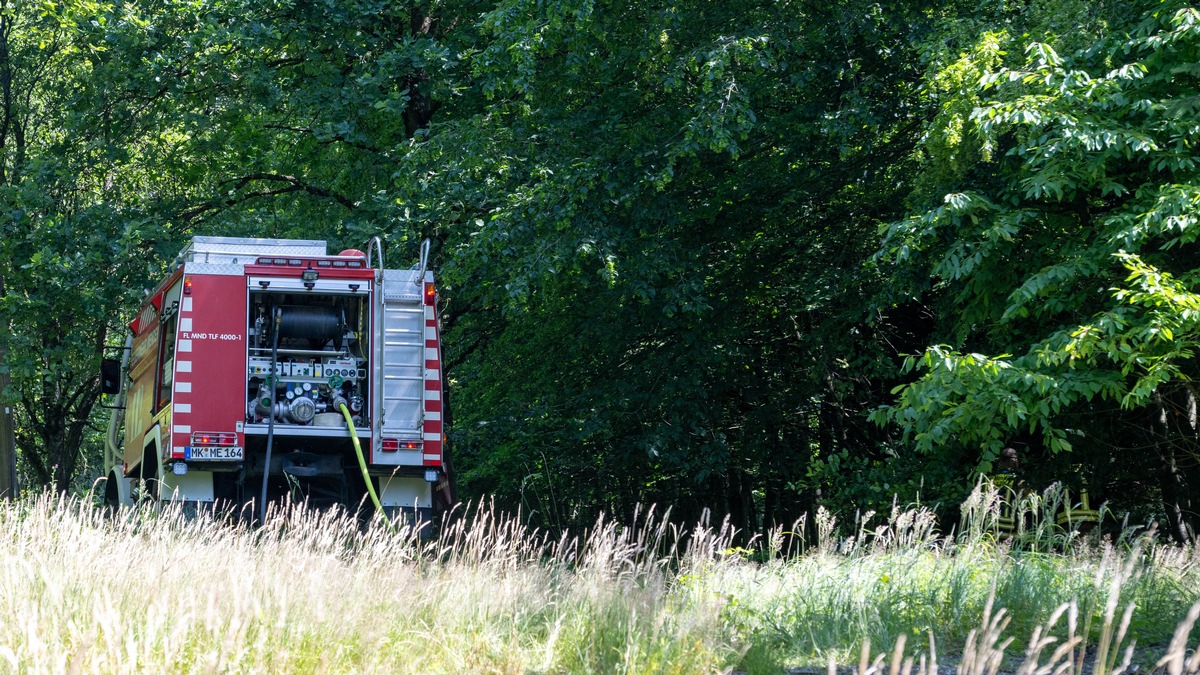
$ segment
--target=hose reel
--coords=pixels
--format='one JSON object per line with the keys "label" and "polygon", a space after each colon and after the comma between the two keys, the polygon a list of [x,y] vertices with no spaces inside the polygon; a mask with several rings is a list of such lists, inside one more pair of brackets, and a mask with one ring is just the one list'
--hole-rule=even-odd
{"label": "hose reel", "polygon": [[341,351],[343,339],[347,329],[344,312],[332,307],[304,306],[280,306],[275,309],[279,313],[277,327],[280,339],[305,339],[317,343],[324,343],[332,340],[335,348]]}

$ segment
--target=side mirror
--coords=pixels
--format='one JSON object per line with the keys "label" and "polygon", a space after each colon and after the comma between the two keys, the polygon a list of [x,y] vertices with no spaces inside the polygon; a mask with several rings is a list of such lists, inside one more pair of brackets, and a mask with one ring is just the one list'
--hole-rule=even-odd
{"label": "side mirror", "polygon": [[101,361],[101,392],[104,394],[118,394],[121,389],[121,384],[120,361],[106,358]]}

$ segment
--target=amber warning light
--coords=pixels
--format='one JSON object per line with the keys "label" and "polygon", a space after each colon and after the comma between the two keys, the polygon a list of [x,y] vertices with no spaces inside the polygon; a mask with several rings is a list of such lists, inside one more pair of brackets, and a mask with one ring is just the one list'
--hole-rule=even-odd
{"label": "amber warning light", "polygon": [[436,294],[436,290],[433,283],[424,283],[424,304],[431,306],[435,304]]}

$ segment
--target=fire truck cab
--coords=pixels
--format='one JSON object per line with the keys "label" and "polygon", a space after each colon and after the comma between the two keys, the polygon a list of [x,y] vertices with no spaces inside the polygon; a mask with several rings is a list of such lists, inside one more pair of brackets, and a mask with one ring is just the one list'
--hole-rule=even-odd
{"label": "fire truck cab", "polygon": [[118,397],[106,440],[105,502],[115,506],[142,499],[242,506],[290,498],[317,506],[339,504],[354,511],[377,502],[389,513],[428,518],[433,507],[451,504],[449,461],[444,451],[440,333],[433,273],[427,268],[428,241],[413,269],[385,269],[378,237],[364,252],[353,249],[330,255],[325,241],[213,237],[197,236],[181,251],[176,269],[147,296],[130,328],[123,360],[105,362],[104,388]]}

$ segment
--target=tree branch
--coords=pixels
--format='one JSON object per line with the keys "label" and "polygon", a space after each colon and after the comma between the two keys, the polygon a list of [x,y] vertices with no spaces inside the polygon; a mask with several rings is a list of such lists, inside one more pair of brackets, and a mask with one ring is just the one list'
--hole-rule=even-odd
{"label": "tree branch", "polygon": [[[385,151],[341,137],[335,137],[325,141],[317,141],[322,145],[328,145],[335,142],[342,143],[351,147],[384,157],[390,159],[391,155]],[[268,124],[263,127],[270,130],[278,130],[315,135],[315,130],[307,127],[297,127],[275,124]]]}
{"label": "tree branch", "polygon": [[331,199],[351,211],[357,210],[358,205],[346,196],[306,182],[295,177],[279,174],[255,173],[222,182],[221,185],[235,184],[232,191],[240,191],[250,183],[259,181],[270,182],[281,182],[287,184],[281,188],[251,192],[196,206],[181,214],[181,218],[185,224],[205,214],[219,212],[236,205],[260,197],[270,197],[295,192],[305,192],[318,197]]}

